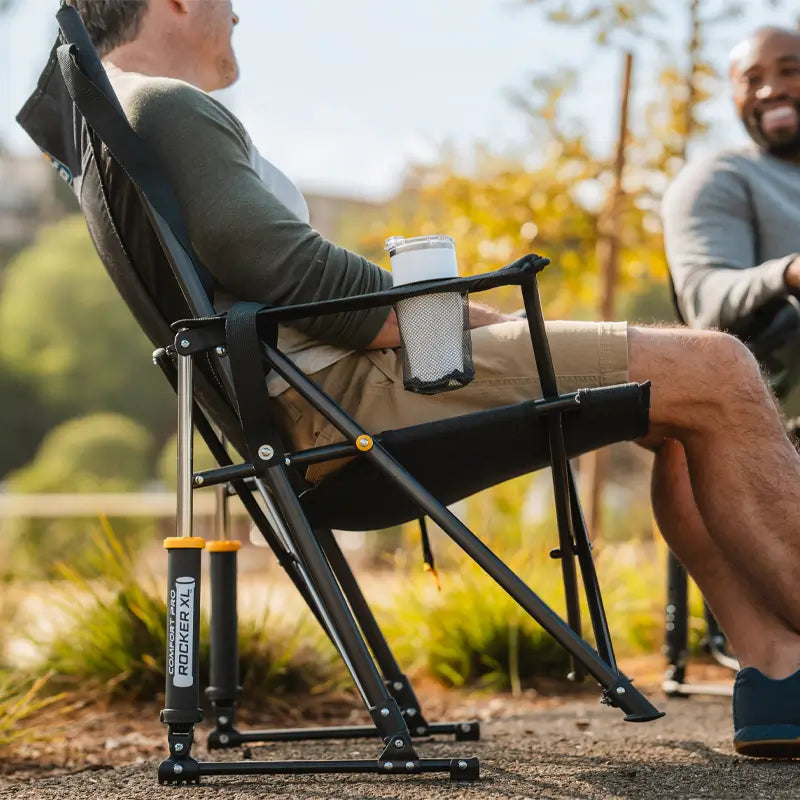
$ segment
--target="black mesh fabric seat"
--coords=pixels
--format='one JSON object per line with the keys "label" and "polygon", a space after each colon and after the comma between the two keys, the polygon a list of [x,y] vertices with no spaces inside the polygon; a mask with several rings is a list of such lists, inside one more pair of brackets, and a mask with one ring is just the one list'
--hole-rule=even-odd
{"label": "black mesh fabric seat", "polygon": [[[507,408],[502,414],[486,411],[432,423],[382,433],[377,437],[393,457],[442,502],[447,505],[491,486],[550,465],[545,415],[537,413],[538,402],[530,401]],[[313,525],[344,530],[376,530],[416,519],[419,509],[397,485],[367,461],[357,460],[300,496],[302,505]],[[648,426],[649,392],[634,384],[624,386],[587,390],[578,393],[580,414],[565,415],[564,434],[568,456],[573,457],[617,441],[631,440],[644,435]]]}
{"label": "black mesh fabric seat", "polygon": [[[226,314],[214,313],[214,281],[193,250],[179,206],[146,144],[130,128],[75,8],[63,5],[57,16],[61,33],[36,90],[17,119],[72,185],[103,263],[128,306],[157,349],[154,358],[178,393],[178,535],[166,539],[168,599],[166,705],[161,717],[168,730],[169,753],[159,768],[159,781],[180,783],[220,774],[374,773],[383,775],[445,772],[458,781],[477,778],[476,758],[420,759],[412,737],[449,732],[462,739],[478,737],[478,723],[430,723],[388,646],[330,529],[372,529],[427,515],[562,645],[572,658],[577,677],[591,676],[602,686],[604,703],[622,709],[629,721],[646,721],[662,716],[617,667],[569,457],[609,443],[641,436],[648,427],[649,385],[632,384],[561,395],[557,390],[540,307],[536,275],[549,262],[534,254],[489,275],[408,285],[369,295],[277,310],[239,302]],[[480,292],[498,285],[518,285],[525,303],[543,399],[371,436],[276,348],[276,324],[297,318],[388,305],[427,294]],[[344,661],[374,722],[370,726],[243,732],[234,727],[239,686],[236,628],[236,543],[223,538],[207,543],[192,534],[192,492],[215,486],[236,494]],[[567,621],[553,611],[443,504],[545,465],[551,467],[558,524],[558,551],[565,584]],[[248,742],[333,738],[374,738],[382,749],[376,758],[364,761],[200,762],[191,754],[195,725],[200,721],[199,682],[201,552],[206,547],[211,561],[211,685],[206,689],[216,720],[209,746],[229,747]],[[272,368],[340,430],[344,443],[297,453],[289,452],[273,420],[264,376]],[[308,487],[299,477],[305,465],[345,457],[355,460],[317,486]],[[219,466],[195,474],[192,462],[192,428],[200,430]],[[594,646],[582,639],[577,587],[579,565],[594,635]],[[231,443],[236,463],[219,432]]]}

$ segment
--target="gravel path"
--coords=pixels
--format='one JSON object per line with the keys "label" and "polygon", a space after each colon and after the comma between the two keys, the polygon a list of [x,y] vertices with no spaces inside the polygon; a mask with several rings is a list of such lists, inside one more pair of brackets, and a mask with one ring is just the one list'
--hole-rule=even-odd
{"label": "gravel path", "polygon": [[[667,700],[654,694],[653,698],[668,716],[651,724],[625,724],[619,712],[599,706],[594,697],[557,702],[502,699],[463,702],[453,710],[460,716],[482,710],[484,738],[481,742],[458,743],[442,740],[419,743],[420,756],[444,758],[474,755],[481,759],[482,778],[476,784],[451,784],[445,775],[397,779],[353,776],[253,777],[206,778],[200,787],[159,787],[154,775],[164,731],[150,724],[116,724],[122,738],[93,746],[98,752],[69,768],[52,766],[48,776],[43,765],[33,772],[6,762],[0,781],[0,797],[27,800],[139,800],[186,798],[240,800],[255,798],[410,798],[559,798],[707,798],[800,798],[800,764],[746,760],[735,756],[730,743],[730,699],[696,697],[689,700]],[[369,741],[333,744],[309,743],[253,748],[255,759],[324,758],[372,758],[379,750]],[[122,765],[112,770],[99,764],[115,752]],[[217,752],[211,759],[223,760]]]}

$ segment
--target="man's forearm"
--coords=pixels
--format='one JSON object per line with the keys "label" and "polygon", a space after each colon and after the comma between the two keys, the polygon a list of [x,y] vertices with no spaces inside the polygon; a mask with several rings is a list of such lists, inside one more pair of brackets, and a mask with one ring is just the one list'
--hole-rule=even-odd
{"label": "man's forearm", "polygon": [[[469,323],[471,329],[482,327],[501,322],[509,321],[516,318],[500,312],[484,304],[470,301],[469,306]],[[388,349],[400,347],[400,335],[396,313],[392,310],[375,338],[366,348],[370,350],[381,349]]]}

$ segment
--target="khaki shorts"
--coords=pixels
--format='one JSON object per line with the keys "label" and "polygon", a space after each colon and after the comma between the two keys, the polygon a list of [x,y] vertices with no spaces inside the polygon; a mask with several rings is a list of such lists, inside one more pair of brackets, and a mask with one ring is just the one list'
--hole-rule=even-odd
{"label": "khaki shorts", "polygon": [[[541,397],[527,322],[521,319],[475,329],[471,332],[475,379],[462,389],[429,396],[409,392],[403,389],[402,362],[399,350],[366,351],[353,354],[310,377],[369,433],[414,425]],[[628,382],[627,323],[553,322],[545,323],[559,389],[565,393],[585,388]],[[301,449],[326,445],[344,439],[337,429],[291,388],[276,398],[279,411],[279,424],[290,435],[292,448]],[[311,466],[306,476],[312,483],[346,463],[341,460]]]}

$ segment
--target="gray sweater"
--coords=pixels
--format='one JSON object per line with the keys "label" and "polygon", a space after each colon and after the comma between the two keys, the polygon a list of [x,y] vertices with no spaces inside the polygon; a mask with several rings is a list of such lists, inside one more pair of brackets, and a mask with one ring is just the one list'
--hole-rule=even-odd
{"label": "gray sweater", "polygon": [[727,152],[687,165],[670,187],[662,204],[667,255],[681,311],[687,323],[696,328],[730,328],[769,301],[788,294],[783,276],[787,266],[800,250],[800,166],[775,158],[754,148],[735,152]]}
{"label": "gray sweater", "polygon": [[[154,150],[181,204],[195,252],[216,281],[215,306],[223,311],[237,298],[277,306],[300,304],[379,291],[392,286],[391,274],[369,261],[326,240],[309,226],[307,206],[301,194],[286,176],[260,156],[239,120],[211,96],[181,81],[124,72],[107,63],[106,70],[132,127]],[[366,347],[379,331],[388,314],[388,307],[300,320],[280,330],[280,345],[306,373],[313,373],[345,357],[349,352]],[[285,382],[273,378],[269,390],[273,395],[286,388]]]}

